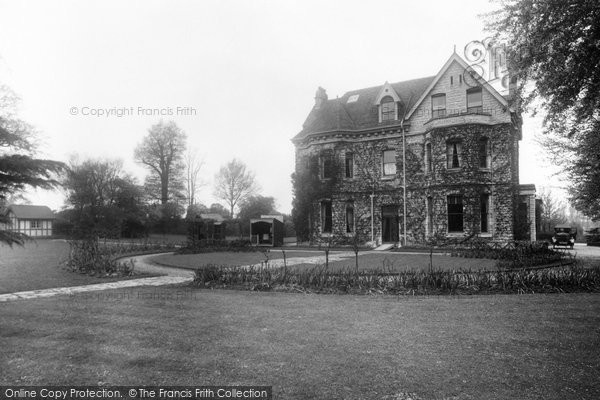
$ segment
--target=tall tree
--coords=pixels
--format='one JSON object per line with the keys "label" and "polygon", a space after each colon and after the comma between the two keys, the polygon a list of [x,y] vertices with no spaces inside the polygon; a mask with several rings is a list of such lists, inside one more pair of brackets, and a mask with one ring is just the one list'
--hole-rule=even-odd
{"label": "tall tree", "polygon": [[74,226],[78,235],[87,235],[118,236],[122,233],[125,220],[141,225],[142,207],[141,198],[142,194],[134,179],[123,171],[121,160],[99,160],[90,159],[81,162],[75,158],[70,161],[68,173],[64,181],[64,186],[67,191],[66,203],[73,207],[71,222]]}
{"label": "tall tree", "polygon": [[214,194],[217,198],[225,201],[228,205],[230,209],[230,217],[233,218],[235,208],[239,203],[257,192],[258,186],[255,180],[254,172],[248,171],[246,165],[237,159],[234,159],[221,168],[215,177],[215,187]]}
{"label": "tall tree", "polygon": [[600,219],[600,106],[600,52],[598,48],[600,41],[600,2],[589,0],[556,1],[538,0],[501,0],[501,9],[488,15],[487,27],[493,32],[497,41],[507,44],[510,72],[520,79],[515,98],[526,108],[536,99],[540,100],[540,108],[545,111],[544,132],[547,136],[545,144],[551,153],[561,155],[555,160],[562,170],[561,174],[567,173],[571,200],[577,209],[596,219]]}
{"label": "tall tree", "polygon": [[248,197],[240,203],[239,210],[237,217],[240,225],[242,234],[247,234],[249,231],[249,226],[251,218],[260,218],[261,215],[268,214],[272,214],[276,212],[275,207],[275,199],[270,196],[265,196],[257,195]]}
{"label": "tall tree", "polygon": [[[51,160],[35,158],[36,146],[36,132],[33,127],[18,117],[16,111],[19,99],[9,87],[0,84],[0,201],[5,201],[8,197],[16,195],[27,187],[47,189],[53,189],[60,185],[57,176],[63,172],[65,167],[63,163]],[[0,230],[0,243],[15,244],[22,244],[26,237],[21,234],[5,230]],[[5,216],[0,215],[0,222],[8,222]]]}
{"label": "tall tree", "polygon": [[149,133],[137,147],[134,154],[135,160],[145,166],[149,172],[145,185],[150,196],[159,200],[163,205],[173,200],[183,197],[182,193],[185,167],[183,158],[186,147],[186,134],[172,121],[165,123],[161,121],[149,129]]}
{"label": "tall tree", "polygon": [[567,222],[567,218],[565,214],[565,205],[560,200],[556,198],[552,191],[546,188],[542,188],[538,194],[539,197],[542,201],[542,208],[540,225],[542,232],[553,232],[554,225],[565,223]]}
{"label": "tall tree", "polygon": [[204,160],[198,156],[197,151],[193,150],[188,150],[185,155],[185,167],[186,195],[188,207],[194,205],[196,202],[196,198],[199,188],[205,184],[200,178],[200,172],[204,164]]}

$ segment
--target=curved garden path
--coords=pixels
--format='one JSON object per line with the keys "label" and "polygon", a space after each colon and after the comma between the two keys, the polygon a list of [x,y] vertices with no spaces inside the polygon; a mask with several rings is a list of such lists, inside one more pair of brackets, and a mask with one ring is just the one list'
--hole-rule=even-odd
{"label": "curved garden path", "polygon": [[134,279],[96,284],[35,290],[10,293],[4,294],[0,294],[0,302],[41,298],[49,297],[59,295],[69,295],[86,292],[136,287],[143,286],[157,286],[186,283],[193,281],[194,272],[190,270],[158,266],[148,261],[148,258],[158,255],[156,254],[128,257],[121,260],[125,262],[135,259],[135,269],[152,274],[161,274],[162,276]]}

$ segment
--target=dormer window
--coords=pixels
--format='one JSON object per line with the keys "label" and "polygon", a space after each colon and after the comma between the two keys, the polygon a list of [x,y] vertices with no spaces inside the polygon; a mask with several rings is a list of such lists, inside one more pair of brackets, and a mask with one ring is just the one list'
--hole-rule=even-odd
{"label": "dormer window", "polygon": [[446,95],[444,94],[436,94],[431,97],[432,105],[432,118],[437,118],[442,117],[446,115]]}
{"label": "dormer window", "polygon": [[477,87],[473,88],[467,90],[467,113],[483,113],[482,92],[482,87]]}
{"label": "dormer window", "polygon": [[396,104],[394,100],[391,96],[385,96],[381,101],[381,122],[395,120],[396,118]]}

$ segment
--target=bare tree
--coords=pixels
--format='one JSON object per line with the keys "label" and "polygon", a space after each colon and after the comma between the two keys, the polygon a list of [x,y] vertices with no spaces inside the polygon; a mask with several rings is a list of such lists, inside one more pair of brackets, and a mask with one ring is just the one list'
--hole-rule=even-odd
{"label": "bare tree", "polygon": [[184,161],[185,165],[186,181],[186,197],[188,201],[188,206],[193,206],[196,202],[196,198],[199,188],[205,185],[206,183],[200,179],[200,172],[204,164],[204,159],[199,157],[196,150],[191,150],[191,149],[186,152]]}
{"label": "bare tree", "polygon": [[150,195],[159,199],[161,204],[165,204],[175,197],[181,197],[181,192],[184,168],[183,158],[186,145],[186,135],[172,120],[167,123],[160,122],[150,128],[149,133],[135,150],[134,156],[136,161],[142,164],[149,170],[150,174],[147,178],[146,182],[146,186]]}
{"label": "bare tree", "polygon": [[551,232],[556,224],[566,223],[567,219],[565,212],[566,207],[564,203],[556,198],[550,189],[543,186],[538,195],[542,202],[541,227],[543,232]]}
{"label": "bare tree", "polygon": [[224,200],[228,205],[230,209],[230,217],[233,218],[235,207],[241,202],[258,191],[258,186],[255,181],[254,173],[247,171],[246,165],[237,159],[233,159],[219,170],[215,177],[215,186],[214,195],[218,198]]}

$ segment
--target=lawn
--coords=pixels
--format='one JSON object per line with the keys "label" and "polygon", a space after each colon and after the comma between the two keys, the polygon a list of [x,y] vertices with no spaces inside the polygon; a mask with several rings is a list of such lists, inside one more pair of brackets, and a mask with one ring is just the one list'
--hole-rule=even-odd
{"label": "lawn", "polygon": [[[235,266],[257,264],[265,260],[265,256],[261,252],[251,253],[221,252],[217,253],[209,253],[178,255],[174,254],[160,255],[152,258],[153,261],[163,265],[194,269],[209,264]],[[385,252],[359,253],[359,269],[364,270],[372,269],[411,270],[425,270],[429,268],[430,258],[428,254],[416,254]],[[455,269],[478,269],[495,270],[496,260],[453,257],[442,254],[433,254],[432,259],[434,269],[450,270]],[[310,268],[317,264],[325,264],[324,251],[310,251],[286,250],[286,256],[288,260],[288,265]],[[355,261],[354,254],[349,250],[344,252],[334,251],[330,253],[330,266],[332,270],[355,267]],[[269,254],[270,260],[279,260],[283,258],[281,250],[272,250]],[[315,258],[307,262],[298,262],[295,258],[304,258],[308,257]]]}
{"label": "lawn", "polygon": [[127,385],[219,385],[234,384],[273,385],[275,399],[395,399],[399,393],[416,393],[415,399],[596,399],[600,397],[600,294],[407,297],[340,296],[198,290],[180,287],[105,291],[89,294],[4,303],[0,309],[0,385],[84,384]]}
{"label": "lawn", "polygon": [[69,256],[69,244],[63,240],[54,240],[45,239],[26,242],[23,247],[17,246],[10,247],[6,245],[0,244],[0,294],[22,291],[103,283],[124,279],[122,278],[99,278],[67,271],[61,265]]}
{"label": "lawn", "polygon": [[[258,264],[265,261],[266,257],[264,253],[258,251],[256,252],[217,252],[194,254],[165,254],[152,257],[151,260],[162,265],[195,269],[201,266],[209,264],[236,266]],[[287,250],[285,252],[287,258],[298,257],[314,257],[323,256],[324,252],[316,251],[309,251]],[[283,252],[279,250],[272,250],[267,253],[270,260],[279,260],[283,258]]]}

